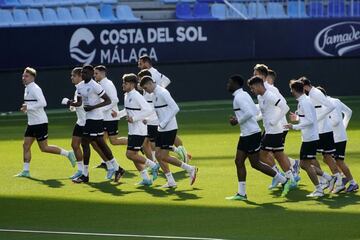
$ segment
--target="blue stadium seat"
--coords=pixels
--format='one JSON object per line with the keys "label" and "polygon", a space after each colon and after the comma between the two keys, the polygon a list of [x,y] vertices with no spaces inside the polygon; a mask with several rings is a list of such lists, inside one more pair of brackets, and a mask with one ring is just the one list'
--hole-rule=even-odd
{"label": "blue stadium seat", "polygon": [[119,2],[116,0],[101,0],[101,3],[110,4],[115,4]]}
{"label": "blue stadium seat", "polygon": [[59,21],[60,22],[67,24],[72,24],[76,22],[72,17],[69,9],[64,7],[58,7],[56,10]]}
{"label": "blue stadium seat", "polygon": [[344,17],[345,15],[345,4],[343,0],[330,0],[328,7],[328,16],[331,17]]}
{"label": "blue stadium seat", "polygon": [[[248,17],[248,10],[245,4],[241,3],[233,3],[232,5],[240,12],[246,17]],[[243,17],[241,16],[231,8],[228,8],[228,14],[227,14],[229,18],[237,18],[242,19]]]}
{"label": "blue stadium seat", "polygon": [[212,15],[211,14],[211,10],[209,4],[204,2],[196,2],[194,5],[193,14],[194,18],[199,19],[205,19],[203,20],[209,19],[213,19]]}
{"label": "blue stadium seat", "polygon": [[97,22],[95,21],[87,18],[87,17],[85,13],[83,8],[76,6],[70,8],[72,18],[74,21],[87,23],[90,22]]}
{"label": "blue stadium seat", "polygon": [[100,0],[87,0],[87,4],[92,4],[95,5],[100,4],[103,2]]}
{"label": "blue stadium seat", "polygon": [[354,0],[353,5],[349,4],[346,9],[347,11],[347,16],[352,16],[359,17],[360,15],[360,1],[355,1]]}
{"label": "blue stadium seat", "polygon": [[26,14],[25,10],[21,9],[14,9],[13,12],[14,22],[18,24],[19,25],[28,25],[29,23],[28,18]]}
{"label": "blue stadium seat", "polygon": [[11,10],[4,9],[0,9],[0,26],[5,27],[3,26],[8,26],[15,25],[13,17],[10,11]]}
{"label": "blue stadium seat", "polygon": [[20,5],[26,7],[24,6],[29,7],[30,7],[34,5],[34,1],[32,0],[19,0]]}
{"label": "blue stadium seat", "polygon": [[288,16],[291,18],[304,18],[308,17],[306,13],[305,4],[303,1],[289,1],[288,4]]}
{"label": "blue stadium seat", "polygon": [[180,1],[178,0],[162,0],[163,3],[168,4],[172,4],[177,3]]}
{"label": "blue stadium seat", "polygon": [[181,19],[186,20],[193,19],[191,7],[189,3],[181,2],[179,2],[176,6],[176,13],[175,11],[176,17],[177,19]]}
{"label": "blue stadium seat", "polygon": [[104,19],[102,19],[98,10],[97,7],[93,6],[86,6],[85,8],[85,12],[87,16],[87,18],[97,22],[108,22],[108,20]]}
{"label": "blue stadium seat", "polygon": [[42,11],[43,13],[44,23],[51,24],[60,24],[62,23],[58,18],[57,14],[55,10],[51,8],[43,8]]}
{"label": "blue stadium seat", "polygon": [[133,13],[131,8],[127,5],[120,5],[116,6],[116,15],[118,20],[123,21],[130,21],[134,22],[142,20],[141,19],[137,17],[135,17]]}
{"label": "blue stadium seat", "polygon": [[19,0],[4,0],[4,6],[9,7],[18,7],[22,5],[17,1]]}
{"label": "blue stadium seat", "polygon": [[102,4],[100,7],[100,16],[104,19],[110,20],[111,21],[115,21],[117,20],[115,16],[114,15],[112,5],[108,4]]}
{"label": "blue stadium seat", "polygon": [[211,6],[211,11],[212,17],[222,20],[225,20],[227,17],[227,12],[226,8],[227,9],[225,4],[216,3]]}
{"label": "blue stadium seat", "polygon": [[268,2],[267,7],[267,11],[269,19],[270,18],[287,18],[287,14],[286,14],[283,6],[282,3],[276,2]]}
{"label": "blue stadium seat", "polygon": [[31,9],[31,8],[27,10],[28,16],[29,23],[30,22],[34,24],[43,24],[44,22],[44,20],[39,9]]}
{"label": "blue stadium seat", "polygon": [[264,5],[261,3],[250,2],[248,7],[249,17],[252,18],[256,18],[263,19],[268,18]]}
{"label": "blue stadium seat", "polygon": [[308,6],[308,15],[311,17],[315,18],[320,17],[324,17],[324,8],[322,2],[318,1],[314,2],[310,2]]}

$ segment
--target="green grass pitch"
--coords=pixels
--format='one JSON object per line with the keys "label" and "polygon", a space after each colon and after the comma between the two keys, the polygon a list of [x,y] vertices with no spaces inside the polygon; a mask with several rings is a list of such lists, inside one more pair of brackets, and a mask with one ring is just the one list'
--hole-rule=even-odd
{"label": "green grass pitch", "polygon": [[[156,188],[166,182],[162,174],[152,187],[145,188],[134,185],[141,179],[132,163],[125,158],[125,146],[111,146],[115,156],[127,172],[120,185],[104,181],[105,171],[101,169],[90,169],[91,183],[84,185],[76,185],[66,178],[74,172],[67,159],[60,156],[41,153],[35,143],[32,149],[32,161],[30,169],[33,179],[22,179],[12,177],[22,169],[22,138],[26,123],[24,115],[16,114],[0,117],[0,228],[76,232],[137,234],[144,235],[180,236],[229,239],[293,239],[360,239],[360,193],[328,195],[318,200],[307,199],[305,195],[312,191],[313,187],[305,173],[301,172],[302,179],[299,188],[291,193],[285,198],[280,197],[281,191],[268,191],[267,186],[271,183],[271,178],[254,171],[247,162],[247,186],[248,202],[232,202],[224,199],[237,191],[237,182],[234,161],[234,156],[239,135],[239,128],[228,125],[228,118],[232,111],[231,101],[216,101],[182,104],[178,119],[180,128],[179,133],[188,150],[193,156],[192,164],[199,167],[198,180],[192,188],[189,184],[189,180],[182,169],[172,168],[179,187],[175,190],[166,191]],[[360,181],[360,97],[347,97],[342,100],[353,109],[353,116],[348,129],[349,138],[346,161],[350,167],[356,180]],[[49,110],[49,144],[54,144],[69,149],[75,114]],[[16,233],[0,232],[0,239],[13,240],[33,240],[54,239],[59,240],[134,239],[130,237],[55,235],[32,233]],[[300,132],[290,132],[287,138],[286,151],[291,157],[298,158],[300,143]],[[119,126],[121,135],[126,135],[127,131],[126,123],[123,119]],[[91,168],[99,163],[99,157],[92,151]],[[295,102],[291,99],[290,104],[291,110],[295,110]]]}

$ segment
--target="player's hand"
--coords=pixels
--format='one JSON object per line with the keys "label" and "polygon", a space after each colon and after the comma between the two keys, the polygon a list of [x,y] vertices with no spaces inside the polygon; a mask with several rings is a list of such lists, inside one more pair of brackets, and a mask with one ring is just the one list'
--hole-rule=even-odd
{"label": "player's hand", "polygon": [[294,112],[290,112],[289,116],[291,121],[293,122],[297,121],[298,117]]}
{"label": "player's hand", "polygon": [[22,108],[21,106],[20,111],[22,111],[24,113],[28,112],[27,111],[27,105],[26,104],[22,104]]}
{"label": "player's hand", "polygon": [[290,123],[285,125],[284,124],[284,128],[289,129],[293,129],[293,125]]}
{"label": "player's hand", "polygon": [[94,107],[89,105],[85,105],[84,108],[84,109],[86,112],[90,111],[94,109]]}
{"label": "player's hand", "polygon": [[111,115],[113,118],[117,117],[118,113],[116,111],[112,110]]}
{"label": "player's hand", "polygon": [[132,117],[128,116],[130,117],[127,117],[127,121],[130,123],[133,123],[134,122]]}
{"label": "player's hand", "polygon": [[234,116],[230,116],[230,117],[229,121],[230,125],[234,126],[238,124],[238,121],[236,117]]}

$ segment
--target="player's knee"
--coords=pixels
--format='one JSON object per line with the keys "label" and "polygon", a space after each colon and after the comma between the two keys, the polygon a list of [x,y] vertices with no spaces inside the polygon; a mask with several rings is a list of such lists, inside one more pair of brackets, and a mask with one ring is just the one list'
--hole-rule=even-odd
{"label": "player's knee", "polygon": [[126,157],[129,159],[133,160],[135,153],[133,151],[127,150],[126,153]]}
{"label": "player's knee", "polygon": [[160,151],[157,151],[155,154],[155,156],[158,161],[162,161],[163,160],[162,155]]}
{"label": "player's knee", "polygon": [[239,167],[244,167],[244,162],[237,158],[235,158],[235,162],[234,160],[236,166]]}
{"label": "player's knee", "polygon": [[30,150],[30,144],[26,143],[23,143],[23,150],[26,151]]}

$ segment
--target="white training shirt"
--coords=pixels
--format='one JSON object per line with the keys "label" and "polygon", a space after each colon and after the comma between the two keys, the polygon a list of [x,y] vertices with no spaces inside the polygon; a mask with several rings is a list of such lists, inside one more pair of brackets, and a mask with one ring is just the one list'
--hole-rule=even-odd
{"label": "white training shirt", "polygon": [[241,88],[240,88],[233,93],[234,98],[233,103],[233,109],[234,111],[240,127],[240,132],[241,130],[240,136],[244,137],[247,136],[260,132],[261,130],[256,120],[256,116],[258,112],[258,110],[250,95]]}
{"label": "white training shirt", "polygon": [[112,81],[107,78],[105,78],[98,82],[99,83],[105,91],[105,92],[109,97],[112,103],[101,108],[103,112],[104,117],[104,121],[110,121],[119,120],[120,118],[120,116],[118,114],[115,118],[111,116],[112,111],[119,112],[118,105],[119,101],[116,88],[113,83]]}
{"label": "white training shirt", "polygon": [[259,95],[258,96],[258,100],[260,109],[262,116],[263,121],[266,135],[267,134],[278,134],[283,132],[284,130],[283,124],[281,120],[286,114],[289,110],[289,109],[288,105],[277,96],[275,94],[268,90],[266,90],[263,96]]}
{"label": "white training shirt", "polygon": [[[327,98],[335,105],[335,109],[330,113],[330,122],[333,128],[333,132],[334,140],[335,143],[346,141],[347,141],[347,136],[346,129],[350,119],[352,115],[352,110],[338,99],[334,98],[328,96]],[[343,117],[343,113],[344,115],[344,120]]]}
{"label": "white training shirt", "polygon": [[174,100],[171,96],[168,90],[158,85],[157,85],[154,90],[154,105],[156,113],[158,117],[159,121],[158,131],[160,132],[164,132],[173,130],[178,129],[177,121],[176,119],[176,115],[179,111],[180,110],[178,106]]}
{"label": "white training shirt", "polygon": [[134,89],[124,95],[124,103],[126,112],[128,117],[132,117],[134,122],[132,123],[128,123],[128,134],[131,135],[135,135],[146,136],[147,134],[147,128],[143,121],[144,120],[152,113],[151,108],[151,106],[147,103],[145,99],[139,92]]}
{"label": "white training shirt", "polygon": [[[266,89],[271,91],[273,93],[283,101],[287,104],[287,102],[285,98],[283,96],[278,89],[278,88],[271,84],[270,84],[266,81],[265,80],[264,85]],[[286,116],[284,116],[281,120],[283,126],[286,126],[284,125],[288,124],[288,122]],[[286,131],[288,130],[284,128],[284,131]]]}
{"label": "white training shirt", "polygon": [[[82,98],[83,106],[93,106],[98,104],[102,102],[103,101],[101,97],[105,94],[105,92],[101,85],[92,79],[87,83],[83,82],[81,82],[77,85],[77,89],[78,95]],[[90,111],[86,112],[86,120],[90,119],[93,120],[103,120],[103,112],[102,108],[97,108]]]}
{"label": "white training shirt", "polygon": [[152,67],[147,70],[151,73],[152,78],[156,83],[156,84],[161,86],[162,87],[166,88],[171,82],[169,78],[162,74],[156,69],[153,67]]}
{"label": "white training shirt", "polygon": [[[77,120],[76,124],[80,126],[85,126],[86,120],[86,113],[83,107],[83,102],[82,105],[78,107],[75,107],[76,114],[77,116]],[[75,103],[77,101],[78,91],[76,90],[74,96]],[[84,82],[82,81],[76,85],[74,86],[77,88],[78,85]]]}
{"label": "white training shirt", "polygon": [[147,118],[146,117],[147,125],[153,126],[157,126],[159,125],[159,121],[157,115],[155,111],[154,104],[154,98],[153,93],[148,93],[145,91],[143,91],[143,95],[145,99],[149,104],[150,105],[152,110],[152,114]]}
{"label": "white training shirt", "polygon": [[298,108],[296,112],[298,116],[299,120],[298,124],[293,125],[293,129],[296,130],[301,130],[302,136],[302,141],[305,142],[309,142],[319,140],[319,136],[318,129],[316,112],[315,108],[311,102],[310,98],[303,94],[297,99],[298,103]]}
{"label": "white training shirt", "polygon": [[28,125],[36,125],[46,123],[48,123],[48,119],[44,109],[47,105],[45,98],[41,89],[35,82],[32,82],[25,86],[24,97],[24,104],[26,104],[27,108],[27,112],[26,112],[28,120]]}
{"label": "white training shirt", "polygon": [[317,118],[319,130],[319,134],[330,132],[333,130],[331,125],[329,121],[329,113],[335,109],[335,107],[333,103],[328,99],[326,97],[320,90],[314,87],[313,86],[309,92],[309,96],[314,107],[315,107]]}

